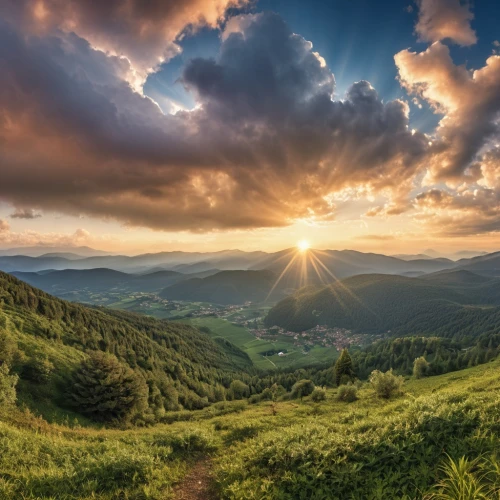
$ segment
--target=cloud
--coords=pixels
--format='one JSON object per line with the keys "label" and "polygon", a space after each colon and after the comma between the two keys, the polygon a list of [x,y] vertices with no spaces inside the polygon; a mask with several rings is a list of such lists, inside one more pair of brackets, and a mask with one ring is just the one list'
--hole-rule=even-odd
{"label": "cloud", "polygon": [[17,208],[10,216],[11,218],[18,219],[34,219],[42,217],[42,215],[34,210],[32,209],[21,209]]}
{"label": "cloud", "polygon": [[411,93],[415,94],[429,103],[435,112],[443,115],[435,134],[435,141],[430,148],[428,183],[443,181],[453,184],[464,180],[470,174],[469,170],[491,146],[492,142],[499,134],[500,98],[500,56],[490,56],[482,68],[472,71],[463,66],[454,65],[448,47],[436,41],[426,51],[419,53],[404,50],[395,55],[395,59],[402,85]]}
{"label": "cloud", "polygon": [[2,0],[2,18],[11,20],[25,32],[40,35],[52,34],[60,30],[69,33],[74,33],[89,41],[91,45],[112,55],[125,57],[131,64],[126,78],[139,89],[147,74],[162,62],[179,53],[181,49],[175,40],[187,29],[192,31],[201,26],[215,27],[223,18],[228,8],[243,6],[248,0],[177,0],[173,1],[155,0],[107,0],[103,1],[83,0]]}
{"label": "cloud", "polygon": [[6,233],[10,231],[10,226],[8,222],[2,219],[0,219],[0,235]]}
{"label": "cloud", "polygon": [[474,234],[496,233],[500,231],[500,148],[495,148],[484,155],[475,167],[475,181],[469,184],[464,184],[457,190],[446,190],[434,188],[419,194],[415,199],[415,207],[418,211],[416,217],[434,232],[448,236],[462,236]]}
{"label": "cloud", "polygon": [[353,238],[359,240],[381,241],[388,241],[396,239],[397,238],[393,235],[389,234],[368,234],[364,235],[360,235]]}
{"label": "cloud", "polygon": [[333,98],[335,83],[332,73],[310,43],[292,32],[279,16],[270,13],[235,17],[228,23],[217,59],[194,59],[184,70],[182,81],[198,102],[194,110],[165,116],[154,102],[134,91],[127,79],[133,65],[129,60],[96,50],[89,42],[74,33],[56,32],[25,37],[9,25],[0,28],[0,153],[0,198],[16,205],[119,220],[125,224],[163,230],[205,230],[284,226],[298,219],[330,219],[333,213],[332,194],[354,185],[368,193],[381,192],[401,205],[413,187],[413,178],[423,167],[428,148],[427,136],[409,131],[409,106],[401,99],[384,103],[369,82],[356,82],[339,101]]}
{"label": "cloud", "polygon": [[73,233],[60,233],[54,232],[44,233],[32,230],[18,232],[12,231],[7,221],[0,219],[0,247],[19,246],[79,246],[87,244],[101,243],[105,241],[109,241],[109,237],[103,236],[99,238],[94,237],[85,229],[78,229]]}
{"label": "cloud", "polygon": [[476,32],[471,28],[470,22],[475,18],[471,11],[469,1],[463,4],[458,0],[417,0],[419,11],[418,21],[416,25],[415,30],[421,41],[434,42],[448,39],[462,46],[474,45],[477,41]]}

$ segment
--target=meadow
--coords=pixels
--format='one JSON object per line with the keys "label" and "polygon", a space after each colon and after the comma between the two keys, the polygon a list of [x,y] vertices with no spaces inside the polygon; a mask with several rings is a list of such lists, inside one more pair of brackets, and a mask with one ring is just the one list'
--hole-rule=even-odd
{"label": "meadow", "polygon": [[[338,355],[336,348],[326,348],[319,346],[315,346],[306,353],[299,347],[295,346],[293,337],[278,335],[275,340],[258,339],[244,327],[237,325],[226,319],[210,317],[200,317],[196,318],[186,318],[179,321],[199,328],[203,327],[207,328],[206,332],[213,338],[224,338],[244,351],[251,359],[255,367],[264,370],[277,369],[275,368],[298,369],[316,364],[333,363]],[[285,352],[284,356],[277,355],[281,351]],[[250,316],[253,312],[247,312]]]}
{"label": "meadow", "polygon": [[[207,484],[203,498],[246,499],[343,499],[500,498],[500,469],[497,455],[500,445],[500,364],[499,360],[470,369],[420,380],[407,379],[401,396],[386,400],[378,398],[368,383],[360,385],[357,401],[348,403],[337,400],[338,389],[326,389],[326,401],[314,402],[309,398],[252,404],[245,401],[220,402],[199,411],[168,412],[164,424],[141,428],[108,429],[60,415],[59,421],[50,424],[24,408],[2,406],[0,416],[0,498],[87,500],[183,498],[184,479],[203,461]],[[473,492],[468,496],[440,496],[451,483]],[[451,456],[459,470],[447,473],[443,468],[450,460]]]}

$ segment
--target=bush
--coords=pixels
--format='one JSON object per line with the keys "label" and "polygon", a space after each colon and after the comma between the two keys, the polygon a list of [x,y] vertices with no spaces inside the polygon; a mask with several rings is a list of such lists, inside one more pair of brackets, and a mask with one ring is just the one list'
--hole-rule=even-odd
{"label": "bush", "polygon": [[51,373],[53,372],[54,368],[53,364],[46,357],[39,355],[35,355],[34,357],[30,358],[26,364],[23,367],[21,375],[23,379],[25,379],[35,383],[46,383],[50,378]]}
{"label": "bush", "polygon": [[382,398],[388,399],[392,396],[399,395],[402,391],[404,380],[402,376],[397,376],[393,374],[392,369],[384,373],[383,373],[378,370],[373,371],[370,376],[369,380],[377,395]]}
{"label": "bush", "polygon": [[9,369],[7,364],[2,364],[0,367],[0,405],[7,404],[13,404],[16,400],[16,386],[18,379],[17,375],[13,375],[9,374]]}
{"label": "bush", "polygon": [[17,350],[17,346],[15,342],[12,337],[7,334],[7,332],[0,330],[0,364],[6,364],[12,367],[12,362],[14,357]]}
{"label": "bush", "polygon": [[119,362],[114,356],[98,351],[92,354],[82,362],[80,368],[74,373],[69,395],[70,403],[77,408],[80,412],[88,415],[96,420],[107,421],[122,421],[143,410],[147,404],[148,389],[146,383],[128,367]]}
{"label": "bush", "polygon": [[357,390],[356,386],[349,384],[347,385],[341,385],[338,390],[337,395],[337,400],[345,402],[353,402],[357,400],[358,399],[357,394]]}
{"label": "bush", "polygon": [[290,396],[292,399],[296,399],[300,398],[301,399],[305,396],[311,395],[315,388],[314,383],[310,380],[306,379],[302,379],[297,382],[293,385],[292,390]]}
{"label": "bush", "polygon": [[429,364],[426,359],[422,356],[420,357],[419,357],[414,360],[413,369],[413,376],[417,379],[423,378],[424,377],[428,375],[429,369]]}
{"label": "bush", "polygon": [[311,396],[311,400],[314,402],[320,402],[326,400],[326,393],[324,390],[317,388],[312,392]]}
{"label": "bush", "polygon": [[256,404],[260,402],[262,398],[262,395],[254,394],[248,400],[250,404]]}
{"label": "bush", "polygon": [[233,380],[230,385],[229,392],[230,396],[235,400],[240,400],[246,398],[250,395],[250,390],[248,386],[243,382],[239,380]]}

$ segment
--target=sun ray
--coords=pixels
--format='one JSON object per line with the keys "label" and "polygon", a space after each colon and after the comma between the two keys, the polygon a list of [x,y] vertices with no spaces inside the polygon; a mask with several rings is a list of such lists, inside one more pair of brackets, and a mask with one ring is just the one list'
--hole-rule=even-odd
{"label": "sun ray", "polygon": [[275,282],[268,294],[266,298],[266,302],[267,301],[276,287],[287,272],[288,270],[296,259],[299,254],[297,252],[292,258],[285,268],[283,270]]}
{"label": "sun ray", "polygon": [[326,272],[336,280],[335,284],[339,286],[344,290],[355,300],[362,306],[376,317],[379,317],[379,315],[369,307],[349,288],[324,265],[319,258],[313,255],[316,259],[319,264],[324,268]]}

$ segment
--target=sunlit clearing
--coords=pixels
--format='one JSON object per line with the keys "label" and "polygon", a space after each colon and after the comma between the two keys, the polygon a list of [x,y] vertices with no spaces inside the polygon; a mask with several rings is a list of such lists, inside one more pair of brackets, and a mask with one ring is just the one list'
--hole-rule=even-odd
{"label": "sunlit clearing", "polygon": [[306,252],[310,247],[310,246],[309,242],[305,240],[302,240],[297,243],[297,247],[300,252]]}

